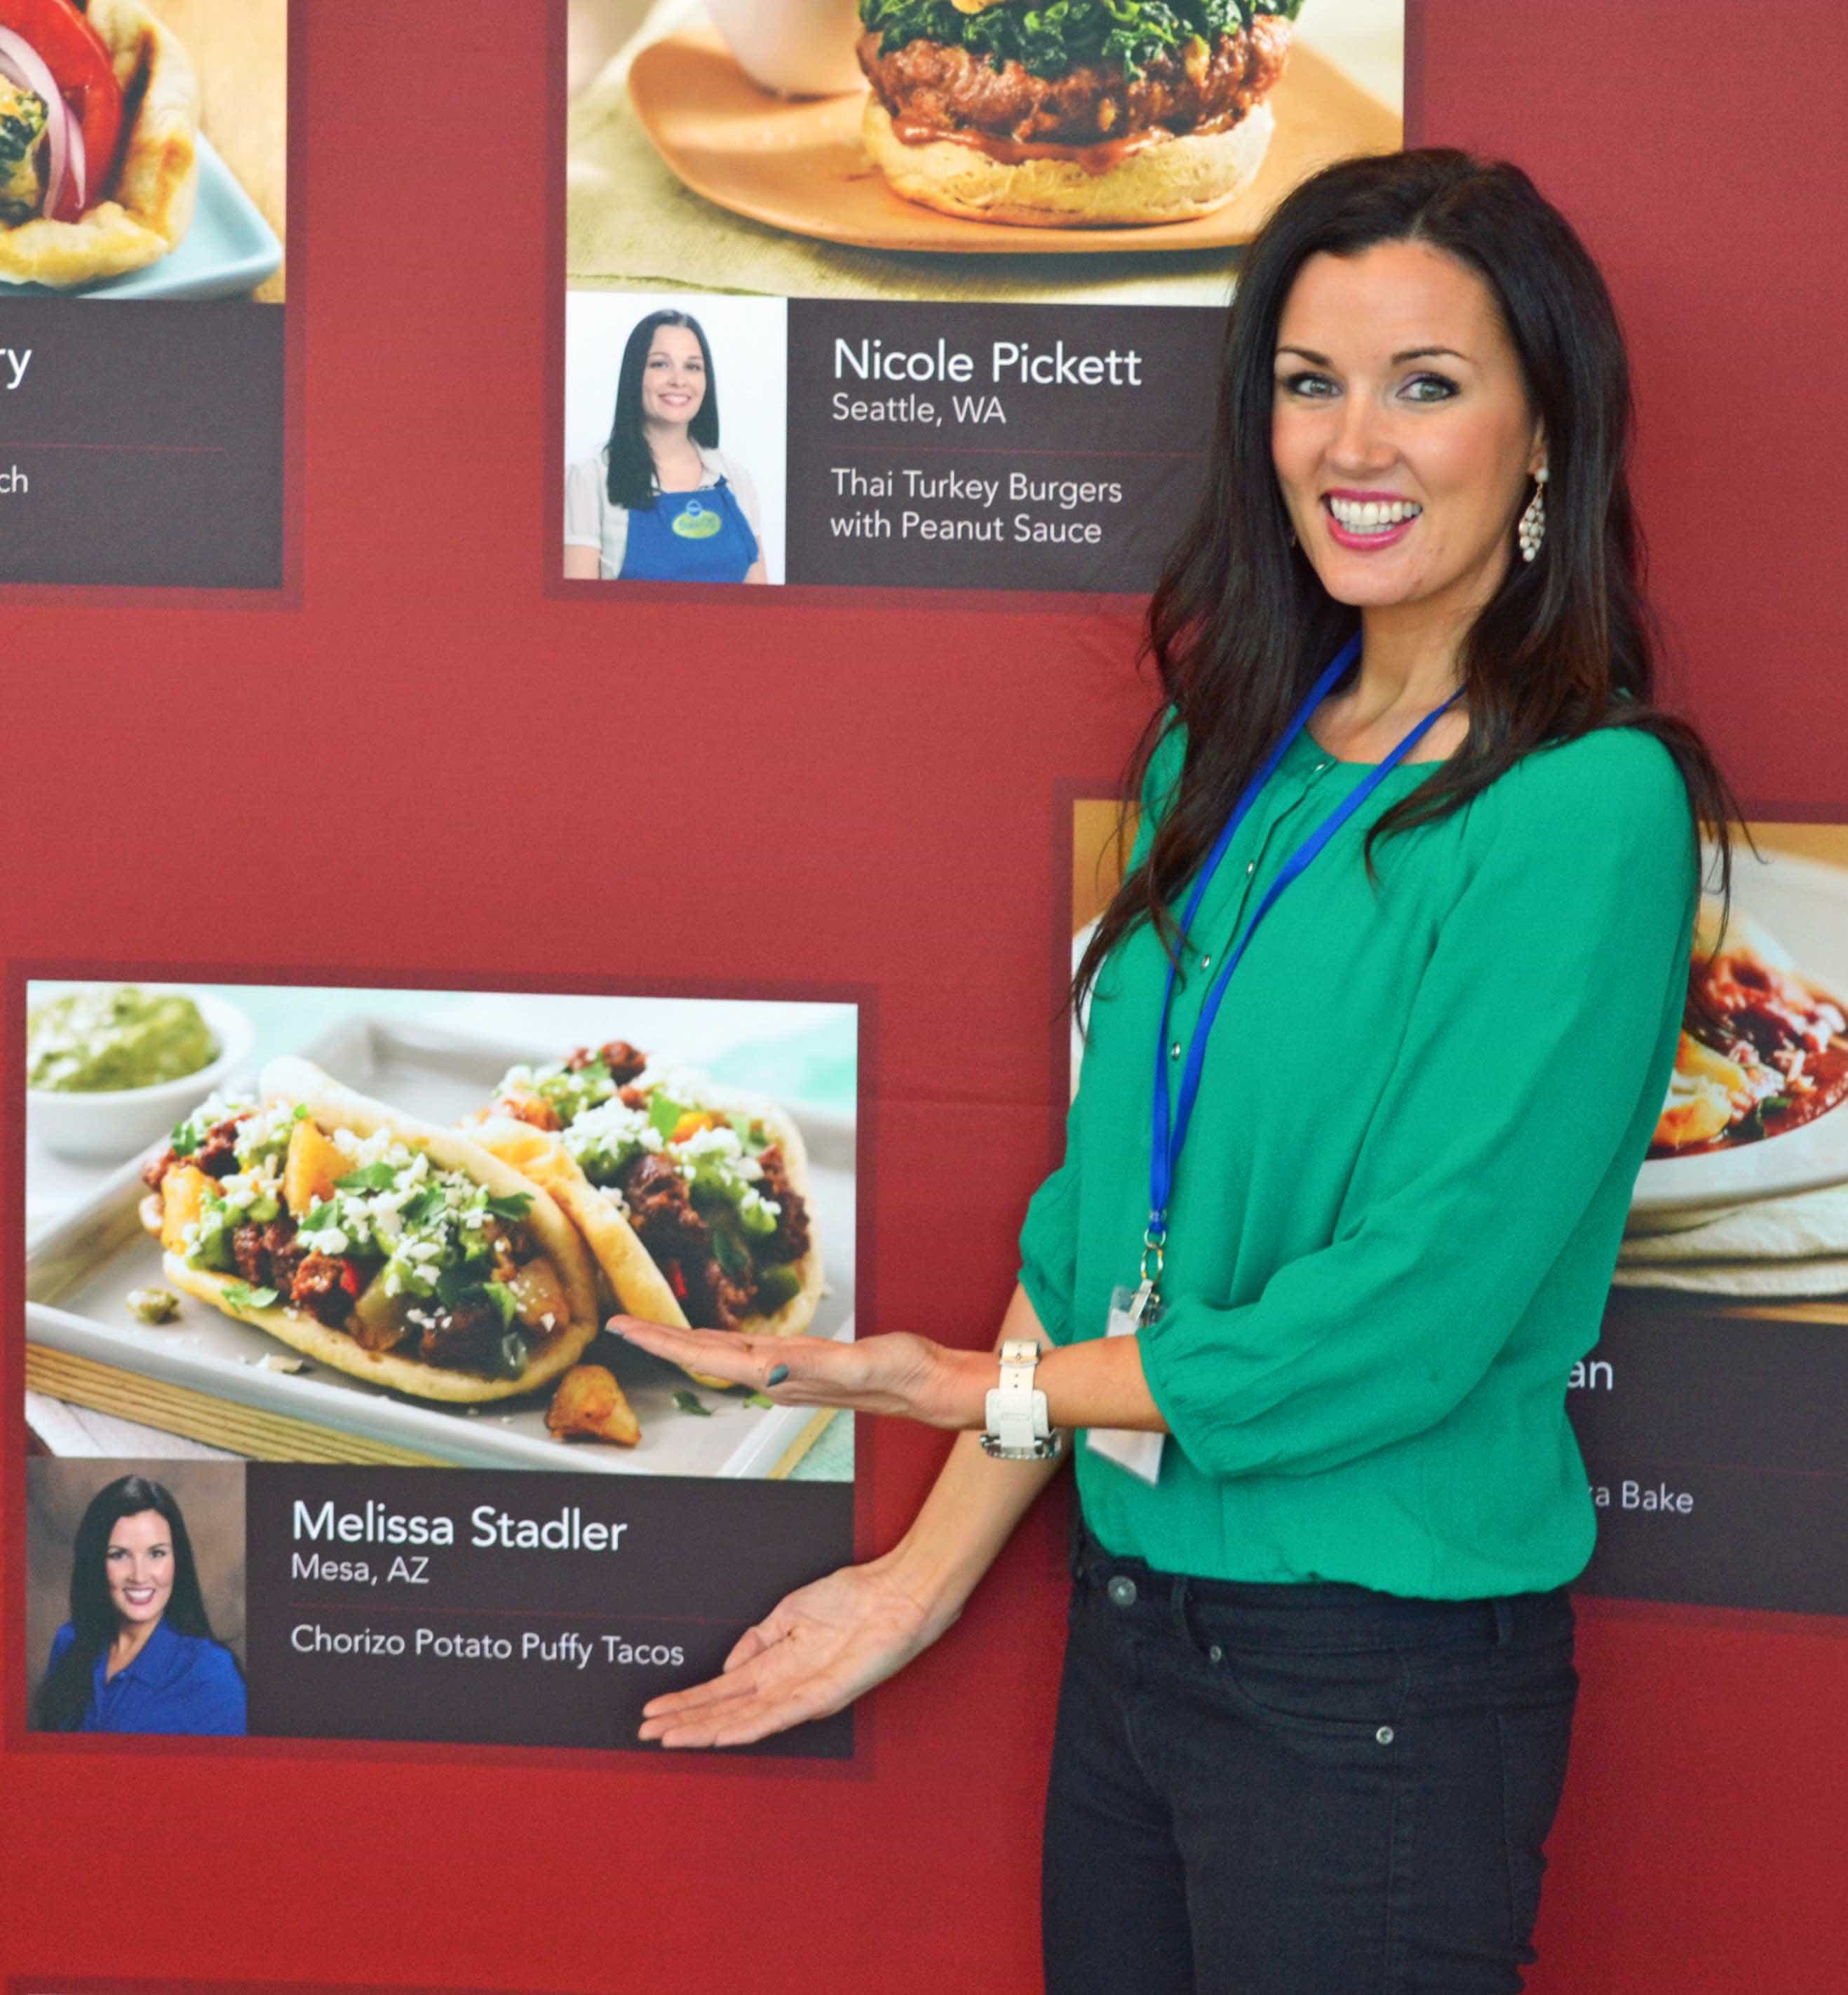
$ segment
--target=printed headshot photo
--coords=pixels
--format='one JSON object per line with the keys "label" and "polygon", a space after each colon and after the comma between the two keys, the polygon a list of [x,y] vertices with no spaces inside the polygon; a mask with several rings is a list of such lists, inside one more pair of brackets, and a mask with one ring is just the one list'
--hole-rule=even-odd
{"label": "printed headshot photo", "polygon": [[243,1655],[246,1615],[244,1470],[241,1463],[33,1459],[28,1461],[27,1623],[31,1729],[45,1732],[242,1736],[247,1729]]}
{"label": "printed headshot photo", "polygon": [[784,580],[787,311],[782,299],[573,292],[567,295],[563,575],[567,580],[762,584]]}

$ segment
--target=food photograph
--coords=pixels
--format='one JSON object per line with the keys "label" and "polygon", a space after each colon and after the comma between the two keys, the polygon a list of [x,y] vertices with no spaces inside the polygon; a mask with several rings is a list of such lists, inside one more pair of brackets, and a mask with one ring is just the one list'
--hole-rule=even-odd
{"label": "food photograph", "polygon": [[619,1473],[851,1480],[852,1421],[791,1407],[658,1361],[602,1331],[612,1313],[760,1337],[854,1335],[858,1018],[852,1005],[747,1001],[115,983],[27,986],[27,1422],[42,1452],[605,1470]]}
{"label": "food photograph", "polygon": [[566,174],[566,281],[572,287],[684,288],[807,297],[1217,304],[1223,302],[1234,255],[1282,193],[1331,160],[1402,145],[1404,0],[1066,0],[1052,9],[997,0],[571,0]]}
{"label": "food photograph", "polygon": [[[1648,1155],[1640,1169],[1615,1280],[1622,1289],[1702,1298],[1706,1308],[1733,1298],[1737,1313],[1848,1323],[1848,826],[1756,822],[1736,850],[1731,908],[1723,924],[1717,898],[1702,902],[1676,1061]],[[1070,964],[1075,967],[1120,875],[1119,813],[1114,802],[1081,798],[1073,805]],[[1071,1032],[1071,1088],[1075,1092],[1084,1039],[1076,1024]]]}
{"label": "food photograph", "polygon": [[286,204],[288,0],[0,0],[0,297],[66,296],[90,298],[283,300]]}
{"label": "food photograph", "polygon": [[1742,1306],[1787,1301],[1848,1324],[1848,827],[1773,822],[1750,827],[1757,851],[1736,856],[1732,912],[1723,933],[1717,903],[1703,906],[1688,1001],[1668,1096],[1639,1180],[1616,1279],[1623,1288],[1737,1299]]}

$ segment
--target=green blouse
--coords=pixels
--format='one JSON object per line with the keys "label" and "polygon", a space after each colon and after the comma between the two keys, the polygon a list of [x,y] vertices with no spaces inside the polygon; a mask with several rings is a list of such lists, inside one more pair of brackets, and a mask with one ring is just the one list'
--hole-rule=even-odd
{"label": "green blouse", "polygon": [[[1458,813],[1376,845],[1376,888],[1362,866],[1365,829],[1432,774],[1433,764],[1401,765],[1271,911],[1234,977],[1214,1030],[1170,1206],[1163,1314],[1141,1339],[1146,1381],[1170,1433],[1156,1487],[1077,1443],[1075,1464],[1086,1520],[1106,1547],[1173,1571],[1257,1581],[1346,1581],[1404,1595],[1465,1598],[1557,1587],[1582,1571],[1594,1541],[1593,1506],[1565,1403],[1568,1372],[1596,1340],[1633,1182],[1665,1094],[1681,1015],[1699,873],[1691,805],[1673,758],[1649,735],[1613,728],[1529,755]],[[1112,1288],[1134,1282],[1147,1210],[1152,1066],[1166,959],[1146,923],[1116,949],[1097,983],[1065,1161],[1033,1197],[1022,1234],[1022,1282],[1046,1331],[1058,1343],[1102,1335]],[[1210,980],[1197,950],[1218,956],[1293,848],[1365,773],[1301,736],[1255,804],[1204,899],[1167,1037],[1184,1050]],[[1146,785],[1139,858],[1179,774],[1183,744],[1176,732],[1158,750]]]}

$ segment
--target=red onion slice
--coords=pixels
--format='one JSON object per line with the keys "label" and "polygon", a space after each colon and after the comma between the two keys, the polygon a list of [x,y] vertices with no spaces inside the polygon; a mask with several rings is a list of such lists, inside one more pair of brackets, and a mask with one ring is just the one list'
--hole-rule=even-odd
{"label": "red onion slice", "polygon": [[[87,149],[81,121],[73,115],[67,119],[67,139],[69,150],[68,173],[74,198],[76,215],[81,216],[87,207]],[[47,202],[47,212],[50,212],[50,204]]]}
{"label": "red onion slice", "polygon": [[34,48],[15,31],[0,26],[0,69],[14,84],[38,95],[46,106],[46,134],[50,150],[47,184],[40,208],[43,215],[53,215],[64,189],[70,153],[70,139],[77,129],[52,72]]}

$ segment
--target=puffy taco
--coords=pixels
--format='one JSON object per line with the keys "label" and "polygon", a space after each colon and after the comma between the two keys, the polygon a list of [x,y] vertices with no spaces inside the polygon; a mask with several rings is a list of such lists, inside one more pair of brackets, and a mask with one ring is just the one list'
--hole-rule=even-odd
{"label": "puffy taco", "polygon": [[0,278],[65,289],[137,270],[167,255],[184,237],[192,220],[198,180],[199,90],[191,60],[173,34],[137,0],[0,0]]}
{"label": "puffy taco", "polygon": [[809,1209],[807,1154],[799,1129],[785,1111],[764,1097],[719,1089],[700,1075],[651,1070],[646,1056],[619,1040],[541,1066],[514,1066],[503,1079],[493,1104],[471,1128],[483,1145],[544,1187],[576,1222],[617,1302],[627,1313],[678,1327],[733,1330],[757,1336],[796,1336],[809,1327],[823,1289],[822,1258]]}
{"label": "puffy taco", "polygon": [[144,1221],[161,1236],[169,1282],[331,1368],[424,1399],[474,1403],[506,1399],[551,1383],[575,1365],[599,1327],[594,1272],[572,1224],[542,1189],[459,1132],[421,1123],[342,1086],[307,1062],[289,1057],[265,1069],[259,1102],[212,1098],[176,1128],[170,1149],[145,1167]]}

